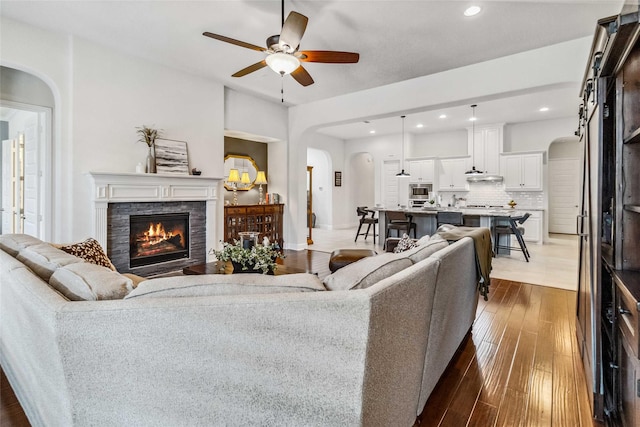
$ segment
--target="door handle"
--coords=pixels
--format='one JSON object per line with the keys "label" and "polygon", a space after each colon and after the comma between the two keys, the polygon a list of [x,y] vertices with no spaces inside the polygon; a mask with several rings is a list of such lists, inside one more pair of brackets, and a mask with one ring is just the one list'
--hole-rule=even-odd
{"label": "door handle", "polygon": [[623,315],[630,315],[631,313],[631,311],[626,309],[621,306],[618,306],[618,312]]}
{"label": "door handle", "polygon": [[582,233],[580,232],[580,228],[581,218],[587,218],[587,215],[577,215],[576,220],[576,234],[581,237],[587,237],[588,235],[588,233]]}

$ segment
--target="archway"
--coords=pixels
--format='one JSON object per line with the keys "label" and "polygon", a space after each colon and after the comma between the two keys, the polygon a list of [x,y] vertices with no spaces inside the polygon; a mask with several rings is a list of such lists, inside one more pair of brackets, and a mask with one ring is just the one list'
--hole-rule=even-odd
{"label": "archway", "polygon": [[0,198],[3,213],[0,233],[26,233],[47,240],[52,240],[52,192],[52,117],[55,104],[53,92],[48,84],[38,77],[24,71],[2,66],[0,70],[0,78],[2,87],[0,117],[2,128],[0,158],[0,170],[3,177],[3,184],[0,190]]}
{"label": "archway", "polygon": [[313,177],[312,200],[313,212],[315,215],[315,222],[314,227],[325,229],[332,229],[334,224],[333,211],[332,163],[329,153],[323,150],[312,148],[307,148],[307,166],[313,166]]}

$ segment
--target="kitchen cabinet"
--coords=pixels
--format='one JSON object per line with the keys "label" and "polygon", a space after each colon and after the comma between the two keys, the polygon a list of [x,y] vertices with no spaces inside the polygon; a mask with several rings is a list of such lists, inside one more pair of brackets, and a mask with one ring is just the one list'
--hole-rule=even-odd
{"label": "kitchen cabinet", "polygon": [[468,191],[468,186],[465,173],[470,167],[470,157],[458,157],[454,158],[442,158],[438,160],[438,189],[441,191]]}
{"label": "kitchen cabinet", "polygon": [[527,211],[531,216],[526,220],[522,226],[525,230],[523,237],[525,241],[534,243],[538,244],[542,244],[543,240],[543,211]]}
{"label": "kitchen cabinet", "polygon": [[410,183],[433,183],[435,174],[435,159],[424,159],[420,160],[408,160],[408,169],[410,176]]}
{"label": "kitchen cabinet", "polygon": [[529,153],[506,154],[500,155],[500,167],[501,173],[504,178],[505,187],[506,191],[542,191],[542,176],[543,152],[533,152]]}
{"label": "kitchen cabinet", "polygon": [[500,172],[500,155],[503,150],[503,132],[504,124],[495,124],[481,127],[475,127],[475,132],[472,127],[468,129],[468,152],[472,158],[472,164],[477,170],[485,172],[492,175],[498,175]]}

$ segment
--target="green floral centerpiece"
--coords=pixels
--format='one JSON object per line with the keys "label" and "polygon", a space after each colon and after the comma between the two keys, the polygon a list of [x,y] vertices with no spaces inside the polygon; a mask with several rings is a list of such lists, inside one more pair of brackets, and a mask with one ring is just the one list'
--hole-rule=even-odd
{"label": "green floral centerpiece", "polygon": [[285,257],[277,244],[270,244],[267,238],[262,244],[256,244],[249,248],[243,246],[242,241],[235,239],[233,244],[224,241],[222,250],[210,250],[219,261],[232,262],[235,273],[244,272],[262,272],[262,274],[273,274],[277,267],[276,259]]}

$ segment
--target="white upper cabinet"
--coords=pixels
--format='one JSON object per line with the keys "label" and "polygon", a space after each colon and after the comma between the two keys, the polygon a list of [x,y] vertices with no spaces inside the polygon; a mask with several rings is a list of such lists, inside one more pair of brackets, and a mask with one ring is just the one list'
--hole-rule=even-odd
{"label": "white upper cabinet", "polygon": [[435,161],[432,159],[424,159],[422,160],[412,160],[408,161],[408,169],[410,176],[410,183],[433,183],[434,181]]}
{"label": "white upper cabinet", "polygon": [[472,128],[468,128],[468,152],[471,157],[472,164],[477,170],[496,175],[500,173],[500,155],[503,150],[503,133],[504,123],[475,127],[475,133]]}
{"label": "white upper cabinet", "polygon": [[501,155],[501,173],[504,177],[505,189],[508,191],[542,191],[542,181],[543,153],[538,152],[534,153],[506,154]]}
{"label": "white upper cabinet", "polygon": [[455,158],[442,158],[438,160],[438,189],[441,191],[468,191],[468,186],[465,173],[470,167],[470,157],[457,157]]}

